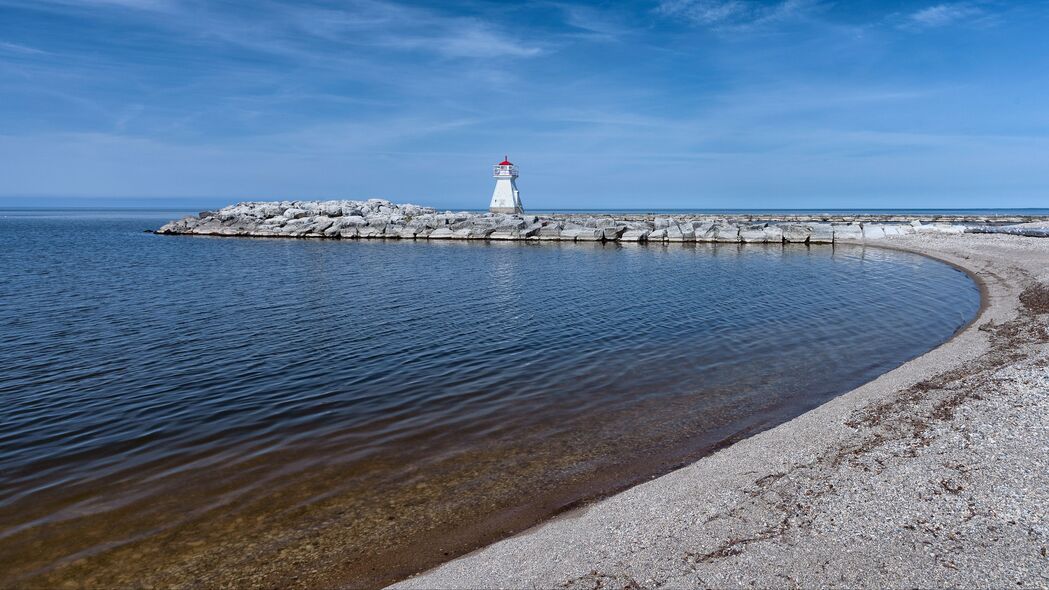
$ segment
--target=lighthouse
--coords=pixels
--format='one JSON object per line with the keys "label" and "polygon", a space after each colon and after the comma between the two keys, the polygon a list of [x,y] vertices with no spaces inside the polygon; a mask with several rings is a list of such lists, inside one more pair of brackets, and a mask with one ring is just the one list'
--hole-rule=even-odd
{"label": "lighthouse", "polygon": [[515,183],[518,176],[518,168],[505,157],[503,161],[493,167],[493,177],[497,180],[490,204],[489,211],[493,213],[502,213],[517,214],[524,213],[519,193]]}

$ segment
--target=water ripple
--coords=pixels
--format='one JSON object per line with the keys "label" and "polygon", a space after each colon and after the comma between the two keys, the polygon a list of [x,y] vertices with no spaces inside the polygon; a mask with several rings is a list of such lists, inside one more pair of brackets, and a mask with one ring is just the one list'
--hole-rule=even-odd
{"label": "water ripple", "polygon": [[[518,446],[549,460],[547,489],[659,447],[689,449],[723,433],[809,408],[937,345],[968,321],[978,308],[978,289],[965,275],[946,265],[905,253],[859,248],[678,245],[522,244],[286,241],[159,237],[140,233],[143,220],[58,217],[5,219],[0,226],[0,327],[0,564],[0,578],[44,572],[61,560],[147,540],[224,506],[284,490],[287,510],[331,502],[334,497],[431,481],[451,456],[495,461],[492,473],[527,473]],[[86,519],[120,513],[127,525],[105,534],[63,537],[61,522],[84,530]],[[29,530],[56,536],[39,557],[28,558],[15,549]],[[496,485],[487,479],[471,483],[477,495],[495,494]],[[297,497],[291,489],[324,478]]]}

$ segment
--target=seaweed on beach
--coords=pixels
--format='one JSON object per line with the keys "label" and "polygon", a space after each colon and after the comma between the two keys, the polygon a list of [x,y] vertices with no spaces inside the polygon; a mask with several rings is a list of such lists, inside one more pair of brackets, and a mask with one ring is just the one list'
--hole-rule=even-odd
{"label": "seaweed on beach", "polygon": [[1026,309],[1036,314],[1040,314],[1049,313],[1049,285],[1041,283],[1036,283],[1026,288],[1018,297]]}

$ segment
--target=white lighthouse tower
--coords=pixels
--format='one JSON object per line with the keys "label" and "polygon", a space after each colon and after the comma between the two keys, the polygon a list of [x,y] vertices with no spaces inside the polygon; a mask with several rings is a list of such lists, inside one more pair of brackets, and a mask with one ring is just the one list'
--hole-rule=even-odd
{"label": "white lighthouse tower", "polygon": [[518,168],[504,157],[503,161],[493,167],[493,177],[497,180],[490,204],[489,211],[493,213],[502,213],[517,214],[524,213],[518,189],[515,182],[518,175]]}

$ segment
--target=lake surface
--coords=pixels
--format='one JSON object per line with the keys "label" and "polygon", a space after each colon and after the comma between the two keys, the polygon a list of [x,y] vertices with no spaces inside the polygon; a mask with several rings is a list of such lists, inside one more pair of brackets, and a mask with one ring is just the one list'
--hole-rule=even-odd
{"label": "lake surface", "polygon": [[0,212],[0,585],[175,586],[264,586],[374,585],[396,579],[531,524],[575,504],[672,469],[728,442],[795,416],[942,343],[970,320],[979,308],[979,289],[963,272],[917,255],[863,247],[672,244],[663,245],[283,240],[158,236],[141,232],[180,215],[176,212]]}

